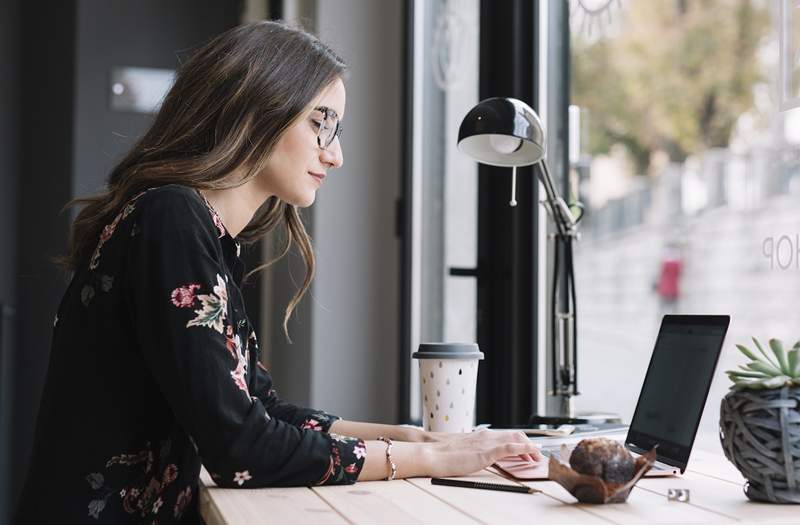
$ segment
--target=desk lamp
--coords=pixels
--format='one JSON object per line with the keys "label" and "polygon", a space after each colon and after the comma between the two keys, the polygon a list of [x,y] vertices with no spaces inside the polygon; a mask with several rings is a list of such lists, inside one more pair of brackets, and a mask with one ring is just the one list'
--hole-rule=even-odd
{"label": "desk lamp", "polygon": [[[575,218],[564,200],[556,190],[545,161],[546,137],[540,119],[534,110],[524,102],[513,98],[494,97],[483,100],[470,110],[461,123],[458,135],[458,148],[478,162],[489,165],[512,168],[512,184],[510,206],[516,207],[516,168],[535,164],[535,169],[547,195],[541,202],[545,206],[555,225],[555,249],[551,303],[551,314],[552,395],[559,397],[560,417],[550,418],[532,416],[529,423],[582,423],[587,421],[574,419],[573,396],[579,395],[577,384],[577,363],[575,295],[572,246],[580,216]],[[558,285],[562,253],[565,272],[566,301],[558,302]]]}

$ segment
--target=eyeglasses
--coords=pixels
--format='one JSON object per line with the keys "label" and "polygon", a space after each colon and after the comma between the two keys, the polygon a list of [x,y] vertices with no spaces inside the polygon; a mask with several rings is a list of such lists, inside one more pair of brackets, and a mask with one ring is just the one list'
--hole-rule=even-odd
{"label": "eyeglasses", "polygon": [[318,128],[317,142],[319,147],[324,150],[328,148],[334,139],[341,136],[343,128],[336,111],[327,107],[317,107],[313,110],[322,113],[322,119],[320,122],[315,118],[311,118]]}

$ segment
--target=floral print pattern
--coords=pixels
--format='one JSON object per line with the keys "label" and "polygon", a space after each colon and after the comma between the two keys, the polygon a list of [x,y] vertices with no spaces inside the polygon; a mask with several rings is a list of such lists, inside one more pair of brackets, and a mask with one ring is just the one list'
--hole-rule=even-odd
{"label": "floral print pattern", "polygon": [[[313,413],[302,422],[299,427],[304,430],[310,430],[319,432],[323,432],[327,430],[337,418],[321,412]],[[257,366],[264,367],[259,362]],[[273,391],[273,395],[278,395]]]}
{"label": "floral print pattern", "polygon": [[178,494],[177,500],[173,508],[173,516],[177,518],[181,517],[185,509],[192,500],[192,487],[186,487],[183,491]]}
{"label": "floral print pattern", "polygon": [[236,472],[232,481],[240,486],[242,486],[247,480],[253,479],[248,470],[241,472]]}
{"label": "floral print pattern", "polygon": [[84,307],[88,308],[94,297],[96,296],[97,290],[107,294],[111,292],[114,282],[114,277],[109,275],[93,273],[89,277],[88,281],[81,289],[80,296],[80,300]]}
{"label": "floral print pattern", "polygon": [[250,398],[250,394],[245,380],[245,377],[247,358],[239,354],[239,358],[238,363],[235,370],[231,371],[230,374],[234,382],[238,388],[242,391]]}
{"label": "floral print pattern", "polygon": [[191,308],[195,301],[195,291],[201,287],[200,284],[194,283],[179,287],[173,290],[171,294],[171,300],[174,305],[179,308]]}
{"label": "floral print pattern", "polygon": [[355,480],[363,465],[366,455],[366,449],[364,441],[358,438],[343,436],[331,432],[332,443],[331,450],[331,458],[329,467],[323,478],[316,484],[319,485],[342,483],[349,479]]}
{"label": "floral print pattern", "polygon": [[146,190],[137,194],[129,200],[119,213],[115,217],[112,222],[104,227],[99,238],[98,243],[90,260],[88,269],[93,270],[98,267],[102,248],[107,241],[112,237],[119,223],[134,211],[136,201],[149,190]]}
{"label": "floral print pattern", "polygon": [[216,275],[217,283],[210,294],[195,295],[196,291],[201,288],[200,284],[192,283],[179,286],[171,291],[170,297],[171,303],[178,308],[193,308],[196,301],[200,302],[201,308],[194,310],[196,316],[187,322],[186,327],[208,327],[220,333],[224,333],[226,349],[236,363],[235,368],[229,372],[231,378],[238,389],[250,397],[245,374],[246,374],[249,360],[249,348],[243,349],[240,336],[234,333],[234,326],[226,324],[228,304],[228,296],[227,283],[221,275]]}
{"label": "floral print pattern", "polygon": [[[115,455],[105,462],[106,473],[94,472],[87,475],[85,479],[97,496],[88,503],[88,515],[95,519],[99,519],[109,500],[118,498],[125,513],[143,518],[157,515],[164,503],[162,495],[169,485],[178,479],[179,467],[173,463],[167,464],[159,475],[155,475],[154,468],[155,451],[148,442],[143,450],[135,453]],[[135,481],[133,486],[118,488],[110,481],[110,477],[117,477],[113,471],[109,472],[113,467],[134,468]],[[167,459],[172,443],[168,440],[160,443],[158,455],[161,460]]]}
{"label": "floral print pattern", "polygon": [[[227,306],[228,296],[226,283],[221,275],[217,274],[217,283],[213,288],[213,293],[200,295],[195,298],[201,302],[201,308],[195,311],[196,317],[187,322],[186,327],[199,326],[206,326],[215,330],[221,334],[224,332],[223,324],[227,316]],[[174,295],[180,287],[172,292]]]}
{"label": "floral print pattern", "polygon": [[322,431],[322,427],[316,419],[312,418],[308,418],[301,426],[300,428],[304,430],[308,430],[317,431],[317,432]]}
{"label": "floral print pattern", "polygon": [[231,357],[238,361],[238,354],[241,348],[241,340],[238,334],[234,334],[233,327],[229,325],[226,330],[226,347]]}
{"label": "floral print pattern", "polygon": [[[278,396],[268,369],[261,362],[255,329],[247,318],[240,286],[244,270],[236,242],[226,233],[220,238],[220,225],[195,190],[174,185],[152,190],[127,204],[104,232],[88,264],[76,272],[54,320],[52,355],[82,355],[86,358],[53,360],[49,379],[70,377],[76,388],[94,395],[91,406],[76,407],[51,384],[41,401],[54,408],[40,418],[31,469],[17,510],[34,523],[73,523],[166,522],[195,519],[201,455],[217,485],[232,488],[355,483],[364,461],[363,441],[328,433],[337,416],[287,403]],[[85,494],[75,515],[71,492],[62,487],[77,487]],[[69,456],[71,460],[53,470],[51,458]],[[56,431],[70,427],[69,438]],[[75,417],[76,410],[92,417]],[[96,365],[87,370],[87,359]]]}
{"label": "floral print pattern", "polygon": [[353,452],[354,454],[357,459],[361,459],[366,457],[366,449],[364,445],[363,444],[359,444],[355,446],[354,445]]}
{"label": "floral print pattern", "polygon": [[[220,238],[224,237],[227,232],[219,215],[206,198],[205,196],[198,192],[202,198],[211,216],[213,222],[217,230],[219,237]],[[239,256],[238,245],[237,243],[237,256]]]}

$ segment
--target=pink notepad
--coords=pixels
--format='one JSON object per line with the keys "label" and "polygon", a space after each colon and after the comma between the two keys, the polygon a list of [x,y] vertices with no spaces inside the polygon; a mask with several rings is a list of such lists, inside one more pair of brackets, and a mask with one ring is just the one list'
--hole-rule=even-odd
{"label": "pink notepad", "polygon": [[549,470],[547,458],[535,463],[522,459],[517,456],[500,459],[491,466],[501,475],[520,481],[532,481],[547,480]]}

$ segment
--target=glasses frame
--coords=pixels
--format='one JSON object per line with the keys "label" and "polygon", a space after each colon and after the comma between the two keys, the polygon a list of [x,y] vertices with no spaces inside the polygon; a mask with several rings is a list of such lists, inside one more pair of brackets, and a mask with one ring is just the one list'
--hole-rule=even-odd
{"label": "glasses frame", "polygon": [[[319,129],[317,135],[317,143],[319,148],[326,151],[327,149],[337,137],[341,137],[343,127],[336,111],[331,108],[323,106],[313,108],[316,111],[320,111],[323,115],[323,121],[319,125]],[[326,129],[324,125],[331,115],[335,119],[336,123],[334,131],[328,140],[323,145],[322,134],[325,129]]]}

